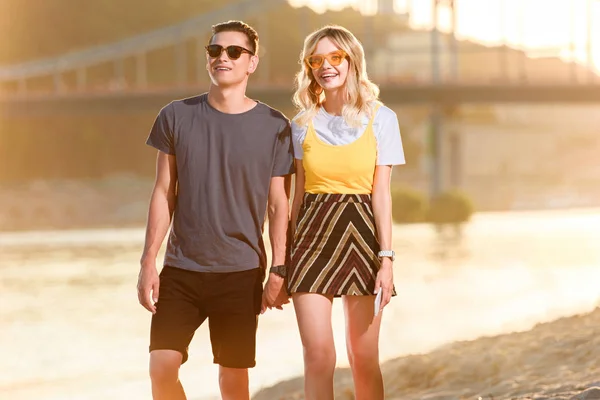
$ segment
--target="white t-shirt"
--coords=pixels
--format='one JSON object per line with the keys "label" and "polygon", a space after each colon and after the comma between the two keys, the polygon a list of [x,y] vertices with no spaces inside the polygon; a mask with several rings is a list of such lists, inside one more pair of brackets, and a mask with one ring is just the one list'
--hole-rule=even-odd
{"label": "white t-shirt", "polygon": [[[400,165],[405,164],[405,160],[398,121],[395,112],[385,106],[380,106],[373,122],[373,129],[377,143],[377,160],[376,165]],[[370,122],[368,116],[363,117],[362,127],[356,128],[348,126],[342,116],[335,116],[327,113],[322,106],[313,119],[313,126],[319,138],[330,145],[345,145],[353,142],[360,137]],[[297,115],[292,122],[292,137],[295,159],[303,159],[302,145],[307,134],[307,126],[301,126],[296,123]]]}

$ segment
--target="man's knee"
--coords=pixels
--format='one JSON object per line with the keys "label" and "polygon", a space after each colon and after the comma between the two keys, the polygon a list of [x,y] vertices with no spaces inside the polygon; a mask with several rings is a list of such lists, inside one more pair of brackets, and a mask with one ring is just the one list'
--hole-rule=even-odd
{"label": "man's knee", "polygon": [[182,360],[182,356],[180,352],[173,350],[153,350],[150,354],[150,363],[149,370],[151,379],[153,382],[158,384],[163,383],[170,383],[178,381],[178,373]]}
{"label": "man's knee", "polygon": [[244,368],[231,368],[220,366],[219,371],[219,383],[221,390],[223,394],[235,392],[239,393],[248,391],[248,369]]}
{"label": "man's knee", "polygon": [[248,368],[231,368],[220,366],[219,369],[219,378],[220,382],[225,382],[227,383],[232,382],[243,381],[248,379]]}

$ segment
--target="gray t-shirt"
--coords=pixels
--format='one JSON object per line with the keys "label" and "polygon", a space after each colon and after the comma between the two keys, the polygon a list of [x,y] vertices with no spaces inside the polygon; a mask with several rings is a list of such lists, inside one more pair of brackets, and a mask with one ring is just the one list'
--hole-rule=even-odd
{"label": "gray t-shirt", "polygon": [[178,194],[164,264],[189,270],[208,272],[233,272],[266,267],[266,254],[262,236],[271,177],[293,174],[293,151],[291,140],[290,122],[282,113],[260,102],[251,110],[238,114],[228,114],[218,111],[207,102],[207,93],[196,97],[172,102],[160,110],[146,143],[163,152],[176,156],[178,179]]}

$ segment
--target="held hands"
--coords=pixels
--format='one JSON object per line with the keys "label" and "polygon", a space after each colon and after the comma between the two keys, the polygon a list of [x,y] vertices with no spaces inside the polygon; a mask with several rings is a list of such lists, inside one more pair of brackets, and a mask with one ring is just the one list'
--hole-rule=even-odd
{"label": "held hands", "polygon": [[290,302],[285,285],[284,278],[274,273],[269,273],[269,276],[264,288],[262,298],[261,314],[264,314],[267,309],[275,308],[282,310],[284,304],[288,304]]}
{"label": "held hands", "polygon": [[156,266],[155,260],[142,260],[138,278],[137,289],[139,303],[154,315],[156,312],[156,308],[155,304],[158,300],[159,292],[159,278]]}
{"label": "held hands", "polygon": [[381,267],[377,274],[376,278],[375,289],[375,295],[381,290],[382,294],[381,304],[379,312],[381,312],[384,308],[390,301],[392,296],[393,286],[393,266],[392,261],[388,257],[384,257],[381,262]]}

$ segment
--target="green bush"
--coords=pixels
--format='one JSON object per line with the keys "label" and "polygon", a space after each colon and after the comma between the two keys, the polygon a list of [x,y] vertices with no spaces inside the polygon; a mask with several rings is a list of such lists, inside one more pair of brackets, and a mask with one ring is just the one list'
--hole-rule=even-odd
{"label": "green bush", "polygon": [[426,211],[426,199],[420,192],[406,188],[395,188],[391,190],[392,202],[392,211],[393,221],[396,223],[416,223],[425,221]]}
{"label": "green bush", "polygon": [[473,205],[470,199],[463,192],[456,190],[451,190],[440,194],[431,201],[427,216],[427,220],[432,223],[440,225],[447,224],[461,224],[469,221],[474,211]]}

